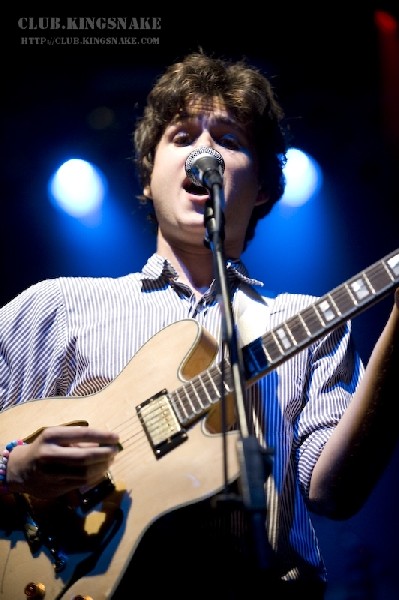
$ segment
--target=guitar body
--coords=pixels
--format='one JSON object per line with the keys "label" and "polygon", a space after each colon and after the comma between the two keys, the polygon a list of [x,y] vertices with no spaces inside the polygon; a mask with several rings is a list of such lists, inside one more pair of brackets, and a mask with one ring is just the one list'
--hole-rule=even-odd
{"label": "guitar body", "polygon": [[[152,445],[137,408],[162,390],[171,391],[213,363],[217,348],[215,340],[194,320],[182,320],[164,329],[146,343],[116,379],[98,393],[84,397],[54,398],[39,399],[5,410],[0,417],[0,440],[29,438],[35,431],[47,426],[84,422],[91,426],[119,432],[123,450],[116,456],[110,474],[115,485],[89,511],[82,511],[80,505],[72,499],[60,499],[50,502],[8,494],[0,497],[0,600],[20,600],[26,598],[25,587],[31,584],[44,586],[46,600],[62,598],[90,597],[96,600],[111,598],[141,539],[151,524],[168,512],[213,496],[224,487],[224,467],[223,436],[217,431],[210,432],[207,426],[213,408],[185,428],[186,436],[158,458]],[[26,506],[49,543],[32,548],[24,534],[24,513]],[[230,483],[238,477],[238,462],[236,454],[237,431],[227,433],[228,477]],[[65,553],[65,564],[59,573],[53,566],[59,557],[58,551]]]}

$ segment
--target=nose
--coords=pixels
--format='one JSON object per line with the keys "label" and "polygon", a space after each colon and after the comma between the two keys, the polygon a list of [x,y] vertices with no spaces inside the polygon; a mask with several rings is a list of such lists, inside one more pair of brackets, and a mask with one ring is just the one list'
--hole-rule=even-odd
{"label": "nose", "polygon": [[199,146],[213,147],[213,139],[209,131],[205,129],[204,129],[196,140],[195,146],[201,147]]}

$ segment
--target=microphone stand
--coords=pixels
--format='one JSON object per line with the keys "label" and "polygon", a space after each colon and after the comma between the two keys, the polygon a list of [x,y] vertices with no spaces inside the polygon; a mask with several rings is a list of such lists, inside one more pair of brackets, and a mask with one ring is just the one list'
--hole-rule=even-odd
{"label": "microphone stand", "polygon": [[221,406],[224,458],[225,493],[218,497],[222,501],[235,501],[237,497],[227,492],[227,472],[226,411],[224,393],[224,350],[227,345],[231,366],[232,379],[240,436],[238,443],[238,454],[240,469],[240,487],[244,506],[249,512],[259,570],[270,574],[273,561],[272,551],[267,538],[265,526],[266,511],[265,482],[271,471],[270,454],[260,446],[255,436],[249,435],[244,396],[244,373],[242,353],[238,343],[237,334],[228,288],[223,244],[224,240],[224,216],[222,208],[224,201],[223,187],[220,173],[215,171],[204,174],[203,182],[212,195],[205,205],[204,222],[206,228],[205,245],[212,250],[214,261],[215,275],[222,316],[222,339],[223,355],[221,363],[222,367]]}

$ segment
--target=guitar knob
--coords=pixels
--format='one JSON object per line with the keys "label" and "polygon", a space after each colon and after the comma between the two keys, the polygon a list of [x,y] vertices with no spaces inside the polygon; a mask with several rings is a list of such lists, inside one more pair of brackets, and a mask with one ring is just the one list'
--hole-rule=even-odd
{"label": "guitar knob", "polygon": [[30,582],[31,583],[27,584],[24,590],[26,597],[32,600],[39,600],[45,597],[45,585],[40,583],[36,583]]}
{"label": "guitar knob", "polygon": [[71,600],[92,600],[94,599],[90,596],[86,596],[76,595],[78,596],[73,596],[75,597]]}

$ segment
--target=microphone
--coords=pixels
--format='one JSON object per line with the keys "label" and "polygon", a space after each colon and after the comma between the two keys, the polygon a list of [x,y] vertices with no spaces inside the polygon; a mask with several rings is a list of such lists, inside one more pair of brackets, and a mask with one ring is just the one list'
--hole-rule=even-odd
{"label": "microphone", "polygon": [[223,175],[225,168],[225,164],[222,155],[217,151],[210,147],[201,147],[192,151],[188,156],[185,163],[186,174],[194,184],[203,186],[210,189],[216,184],[222,187],[223,179]]}

